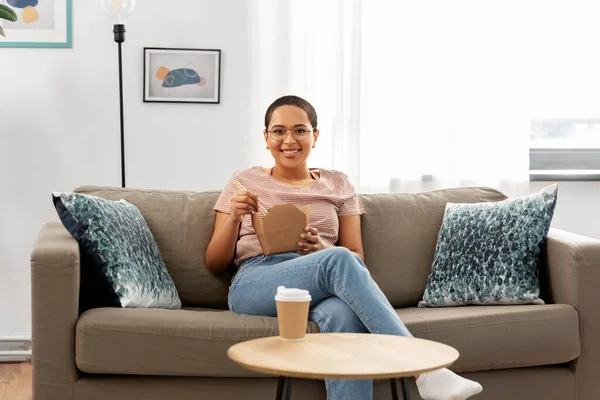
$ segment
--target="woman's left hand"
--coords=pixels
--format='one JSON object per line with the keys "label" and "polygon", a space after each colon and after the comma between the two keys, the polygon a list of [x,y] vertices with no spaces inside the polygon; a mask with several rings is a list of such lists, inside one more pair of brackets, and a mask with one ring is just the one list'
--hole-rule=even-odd
{"label": "woman's left hand", "polygon": [[300,235],[300,240],[298,244],[299,248],[298,253],[303,254],[309,254],[323,249],[327,246],[320,236],[318,231],[316,228],[306,227],[304,233]]}

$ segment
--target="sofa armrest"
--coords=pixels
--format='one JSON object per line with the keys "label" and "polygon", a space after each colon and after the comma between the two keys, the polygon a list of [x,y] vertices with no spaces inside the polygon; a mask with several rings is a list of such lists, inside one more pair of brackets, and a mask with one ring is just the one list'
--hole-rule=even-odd
{"label": "sofa armrest", "polygon": [[78,244],[60,223],[48,223],[42,229],[34,245],[31,256],[32,328],[33,399],[38,400],[66,400],[73,399],[73,384],[79,376],[75,363],[75,326],[78,319],[78,308],[80,277],[80,253]]}
{"label": "sofa armrest", "polygon": [[573,364],[576,375],[577,399],[584,399],[600,398],[600,381],[596,378],[600,365],[600,296],[600,240],[590,238],[555,229],[551,229],[548,235],[543,273],[545,277],[545,289],[549,300],[554,303],[572,305],[577,311],[579,315],[579,323],[581,352],[580,356]]}

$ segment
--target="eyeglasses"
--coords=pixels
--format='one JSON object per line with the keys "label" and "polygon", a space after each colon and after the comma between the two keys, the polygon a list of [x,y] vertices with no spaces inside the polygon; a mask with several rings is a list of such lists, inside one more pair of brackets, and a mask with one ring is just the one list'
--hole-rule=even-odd
{"label": "eyeglasses", "polygon": [[267,131],[270,135],[273,140],[278,141],[283,141],[287,136],[288,131],[292,131],[292,136],[297,140],[305,140],[312,131],[304,127],[297,127],[291,129],[277,128]]}

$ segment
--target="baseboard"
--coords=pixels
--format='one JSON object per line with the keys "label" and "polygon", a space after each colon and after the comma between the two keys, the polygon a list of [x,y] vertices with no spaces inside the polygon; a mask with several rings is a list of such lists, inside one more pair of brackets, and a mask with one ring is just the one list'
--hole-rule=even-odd
{"label": "baseboard", "polygon": [[4,362],[31,361],[31,339],[23,337],[0,337],[0,363]]}

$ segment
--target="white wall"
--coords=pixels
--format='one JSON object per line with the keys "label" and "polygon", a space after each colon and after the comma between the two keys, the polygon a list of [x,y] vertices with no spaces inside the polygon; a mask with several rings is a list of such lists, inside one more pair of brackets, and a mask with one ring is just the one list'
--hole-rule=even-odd
{"label": "white wall", "polygon": [[[33,243],[44,221],[58,221],[51,200],[51,191],[68,191],[80,185],[89,184],[120,186],[120,162],[118,104],[117,47],[113,40],[111,22],[102,14],[97,2],[77,1],[73,9],[73,49],[0,49],[0,336],[30,336],[30,280],[29,257]],[[263,148],[260,142],[249,142],[254,134],[249,122],[260,118],[249,115],[250,91],[249,50],[245,0],[205,1],[174,1],[144,0],[127,23],[127,39],[124,45],[127,181],[129,187],[198,190],[221,188],[232,171],[246,167],[258,158],[250,152]],[[184,104],[150,104],[142,102],[143,46],[152,47],[212,48],[222,49],[222,101],[220,105]],[[552,226],[600,238],[600,183],[578,183],[562,182],[560,186],[558,205]],[[536,191],[548,183],[531,183],[530,191]],[[260,141],[260,125],[255,137]],[[243,150],[249,143],[252,150]]]}
{"label": "white wall", "polygon": [[[112,23],[103,13],[97,1],[73,1],[73,47],[69,49],[0,49],[0,336],[30,336],[30,253],[35,239],[44,222],[58,220],[51,201],[51,191],[68,191],[80,185],[91,184],[120,186],[120,164],[118,94],[117,45],[113,40]],[[127,34],[123,49],[126,135],[127,185],[131,187],[201,190],[223,187],[232,170],[242,168],[249,162],[241,144],[248,127],[249,72],[246,68],[248,55],[245,0],[210,1],[206,0],[176,1],[143,0],[127,22]],[[143,49],[149,47],[204,48],[222,50],[221,105],[142,103]]]}
{"label": "white wall", "polygon": [[552,222],[552,227],[600,239],[600,182],[530,182],[530,192],[532,193],[540,190],[540,189],[553,183],[558,183],[559,188],[557,202],[554,216]]}

